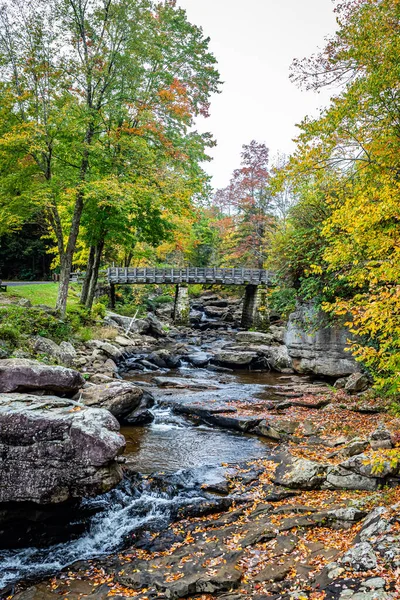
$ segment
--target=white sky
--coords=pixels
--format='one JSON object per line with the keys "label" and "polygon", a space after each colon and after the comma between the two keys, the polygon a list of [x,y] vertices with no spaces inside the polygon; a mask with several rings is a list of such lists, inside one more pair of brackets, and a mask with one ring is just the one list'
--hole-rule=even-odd
{"label": "white sky", "polygon": [[217,58],[221,79],[224,83],[221,94],[212,98],[210,118],[200,122],[198,128],[212,132],[218,143],[212,152],[214,160],[205,167],[213,177],[213,186],[220,187],[227,185],[232,171],[239,166],[241,145],[255,139],[268,145],[272,156],[278,151],[289,153],[295,148],[292,140],[296,134],[296,124],[307,115],[317,114],[319,107],[326,105],[329,99],[329,93],[319,94],[301,91],[289,81],[289,67],[293,59],[308,56],[324,45],[324,38],[336,30],[332,0],[178,0],[178,4],[187,10],[189,21],[203,27],[205,35],[211,38],[210,48]]}

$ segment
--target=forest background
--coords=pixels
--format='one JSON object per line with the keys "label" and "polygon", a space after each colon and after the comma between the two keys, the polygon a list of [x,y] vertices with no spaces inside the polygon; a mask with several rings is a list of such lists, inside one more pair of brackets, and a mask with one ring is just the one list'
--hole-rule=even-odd
{"label": "forest background", "polygon": [[334,86],[335,96],[317,118],[305,118],[300,125],[294,155],[271,158],[265,142],[245,139],[240,162],[224,189],[212,190],[204,166],[209,148],[216,144],[211,134],[200,134],[195,129],[196,117],[208,114],[211,94],[223,90],[209,41],[200,28],[188,22],[186,13],[171,0],[159,3],[148,0],[31,0],[22,7],[20,0],[10,0],[0,9],[0,273],[5,278],[40,279],[49,277],[51,269],[60,273],[57,308],[65,314],[70,272],[77,269],[87,272],[80,301],[90,311],[100,269],[114,263],[125,266],[243,266],[272,269],[276,284],[270,296],[270,305],[286,318],[298,301],[311,301],[334,319],[346,324],[353,335],[352,352],[373,377],[379,393],[398,397],[400,390],[400,147],[400,0],[348,0],[336,3],[337,31],[317,55],[293,62],[290,76],[295,84],[315,91]]}

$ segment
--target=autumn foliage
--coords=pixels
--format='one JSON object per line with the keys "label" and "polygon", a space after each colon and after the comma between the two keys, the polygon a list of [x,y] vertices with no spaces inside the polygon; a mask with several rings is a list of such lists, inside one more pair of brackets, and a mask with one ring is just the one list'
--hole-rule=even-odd
{"label": "autumn foliage", "polygon": [[292,78],[298,85],[317,90],[325,86],[335,86],[336,95],[318,118],[304,120],[300,127],[296,150],[286,174],[296,188],[300,199],[284,231],[280,231],[275,241],[274,261],[285,285],[292,285],[305,297],[314,296],[326,311],[345,322],[355,337],[352,346],[353,355],[374,375],[376,386],[382,391],[396,395],[400,393],[400,207],[399,199],[400,137],[398,118],[400,107],[398,88],[400,60],[400,3],[396,0],[361,0],[337,4],[338,30],[320,54],[293,63]]}

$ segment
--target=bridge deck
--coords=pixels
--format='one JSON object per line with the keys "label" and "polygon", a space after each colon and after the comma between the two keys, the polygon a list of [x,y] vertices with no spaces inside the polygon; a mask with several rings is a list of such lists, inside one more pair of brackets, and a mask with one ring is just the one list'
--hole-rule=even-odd
{"label": "bridge deck", "polygon": [[257,269],[235,268],[196,268],[190,267],[181,269],[177,268],[127,268],[115,267],[107,269],[107,278],[110,284],[171,284],[188,283],[193,284],[198,283],[234,285],[241,285],[250,284],[257,285],[270,283],[270,274],[267,270]]}

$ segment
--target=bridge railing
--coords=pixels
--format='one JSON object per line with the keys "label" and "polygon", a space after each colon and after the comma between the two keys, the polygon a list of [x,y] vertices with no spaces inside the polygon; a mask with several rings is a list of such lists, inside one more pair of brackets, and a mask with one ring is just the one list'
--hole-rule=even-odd
{"label": "bridge railing", "polygon": [[262,284],[268,284],[270,280],[270,273],[262,269],[236,268],[199,267],[175,268],[156,268],[152,267],[136,268],[115,267],[107,269],[107,278],[109,283],[118,284],[136,284],[157,283],[161,284],[194,283],[213,283],[229,285],[235,285],[252,284],[257,285]]}

